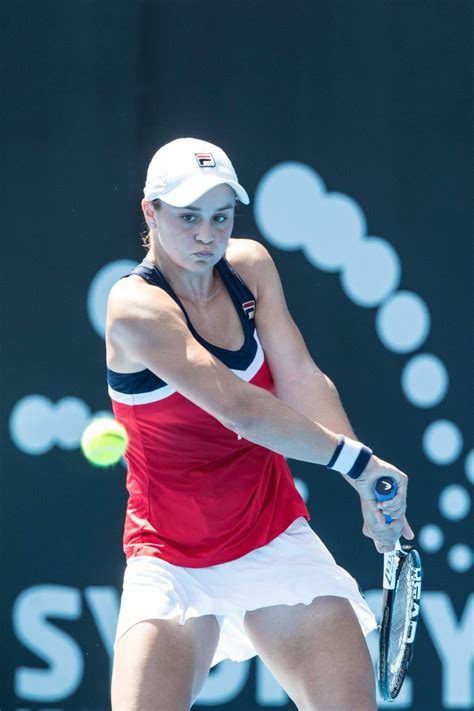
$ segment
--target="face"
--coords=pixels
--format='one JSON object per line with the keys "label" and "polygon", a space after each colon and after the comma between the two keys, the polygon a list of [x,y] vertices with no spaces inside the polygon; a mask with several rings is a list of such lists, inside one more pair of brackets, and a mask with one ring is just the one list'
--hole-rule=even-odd
{"label": "face", "polygon": [[[175,265],[194,272],[203,272],[213,267],[224,254],[233,228],[235,204],[235,193],[228,185],[222,184],[210,190],[190,205],[184,208],[174,207],[162,202],[159,210],[153,210],[151,203],[146,203],[153,211],[153,218],[156,223],[154,246],[155,256],[162,262],[170,259]],[[145,215],[148,215],[148,210],[144,207]]]}

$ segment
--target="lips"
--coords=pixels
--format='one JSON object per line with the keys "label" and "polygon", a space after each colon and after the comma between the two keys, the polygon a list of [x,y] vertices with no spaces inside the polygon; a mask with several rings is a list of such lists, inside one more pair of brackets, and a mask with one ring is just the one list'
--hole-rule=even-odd
{"label": "lips", "polygon": [[209,252],[210,251],[206,252],[198,252],[194,254],[198,256],[203,256],[208,257],[213,256],[213,252]]}

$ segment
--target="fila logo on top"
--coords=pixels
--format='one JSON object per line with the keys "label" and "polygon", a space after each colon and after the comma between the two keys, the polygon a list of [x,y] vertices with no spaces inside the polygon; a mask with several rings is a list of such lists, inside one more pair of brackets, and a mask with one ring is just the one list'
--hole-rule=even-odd
{"label": "fila logo on top", "polygon": [[246,315],[248,319],[252,319],[254,317],[255,311],[255,301],[253,300],[249,300],[251,301],[243,302],[242,306]]}
{"label": "fila logo on top", "polygon": [[199,166],[202,167],[215,167],[216,165],[213,155],[210,153],[196,153],[195,156]]}

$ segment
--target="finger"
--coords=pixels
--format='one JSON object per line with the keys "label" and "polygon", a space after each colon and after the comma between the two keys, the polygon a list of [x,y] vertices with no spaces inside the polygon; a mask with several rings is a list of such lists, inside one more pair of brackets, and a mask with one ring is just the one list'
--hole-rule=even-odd
{"label": "finger", "polygon": [[365,524],[366,524],[371,528],[376,525],[380,525],[384,518],[382,513],[378,510],[376,500],[371,501],[366,499],[361,499],[362,510],[364,517]]}
{"label": "finger", "polygon": [[401,535],[405,538],[409,540],[414,539],[415,535],[413,531],[405,517],[403,517],[402,520],[402,526]]}
{"label": "finger", "polygon": [[375,525],[385,525],[386,521],[382,510],[379,509],[377,502],[373,501],[366,501],[366,509],[370,516],[371,521],[369,522]]}
{"label": "finger", "polygon": [[385,545],[391,545],[400,537],[402,526],[400,521],[396,520],[389,524],[385,523],[379,526],[375,526],[369,527],[369,535],[374,539]]}
{"label": "finger", "polygon": [[397,519],[389,523],[384,523],[381,525],[368,526],[369,534],[374,540],[378,540],[381,544],[393,547],[395,543],[400,537],[403,528],[401,520]]}
{"label": "finger", "polygon": [[395,544],[389,544],[382,542],[378,539],[374,539],[374,544],[376,548],[376,550],[380,553],[386,553],[390,552],[395,548]]}
{"label": "finger", "polygon": [[373,539],[374,545],[378,553],[381,553],[381,546],[380,542],[376,539]]}
{"label": "finger", "polygon": [[388,522],[386,521],[384,513],[381,511],[377,510],[375,514],[374,513],[375,519],[375,524],[380,526],[387,525]]}
{"label": "finger", "polygon": [[[395,509],[396,510],[382,509],[381,512],[384,518],[384,523],[389,523],[394,520],[399,520],[404,515],[404,511],[399,511]],[[386,518],[390,519],[387,522]]]}
{"label": "finger", "polygon": [[378,508],[388,513],[393,517],[400,516],[404,514],[406,509],[406,499],[404,496],[400,496],[396,495],[393,499],[381,502],[378,504]]}
{"label": "finger", "polygon": [[[391,512],[383,511],[383,522],[384,526],[390,526],[390,529],[385,529],[386,531],[390,531],[391,536],[393,529],[396,524],[400,524],[401,518],[395,514]],[[376,524],[380,527],[381,525],[380,523]],[[401,531],[401,525],[400,528]]]}
{"label": "finger", "polygon": [[376,539],[379,545],[380,546],[388,550],[393,550],[396,544],[396,540],[399,540],[397,539],[382,539],[378,538],[380,539]]}

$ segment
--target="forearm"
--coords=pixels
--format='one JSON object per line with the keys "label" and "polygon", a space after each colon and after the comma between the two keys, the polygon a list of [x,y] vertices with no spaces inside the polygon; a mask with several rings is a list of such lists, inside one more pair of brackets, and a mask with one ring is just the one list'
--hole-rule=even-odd
{"label": "forearm", "polygon": [[306,376],[293,381],[283,386],[277,387],[276,396],[310,419],[319,423],[332,431],[357,440],[358,438],[354,432],[342,405],[337,389],[329,377],[320,371],[316,371]]}
{"label": "forearm", "polygon": [[[358,438],[351,425],[342,404],[336,387],[331,379],[319,370],[315,371],[303,377],[290,382],[283,386],[277,387],[276,394],[279,399],[287,403],[303,415],[336,433],[344,435],[357,442]],[[355,489],[354,480],[344,475],[344,479]]]}
{"label": "forearm", "polygon": [[[293,459],[324,465],[329,462],[338,444],[338,432],[333,431],[299,411],[292,405],[272,395],[264,389],[249,384],[247,387],[252,389],[251,395],[246,388],[245,400],[240,404],[234,402],[234,411],[235,419],[224,423],[244,438]],[[243,416],[239,416],[239,412],[243,412]]]}
{"label": "forearm", "polygon": [[[320,375],[312,375],[294,382],[284,390],[277,387],[277,399],[261,389],[262,396],[255,399],[262,417],[247,434],[247,438],[292,458],[322,464],[328,463],[337,445],[337,433],[357,441],[343,408],[336,390],[329,378],[322,379]],[[356,478],[342,474],[343,478],[355,489],[360,497],[364,522],[363,533],[373,539],[377,551],[384,553],[392,550],[400,535],[412,540],[414,534],[405,517],[407,476],[397,468],[374,455],[370,457],[360,475]],[[394,520],[388,527],[374,497],[374,484],[381,477],[391,477],[398,485],[397,496],[384,503],[384,512]],[[319,419],[314,422],[309,416]]]}

